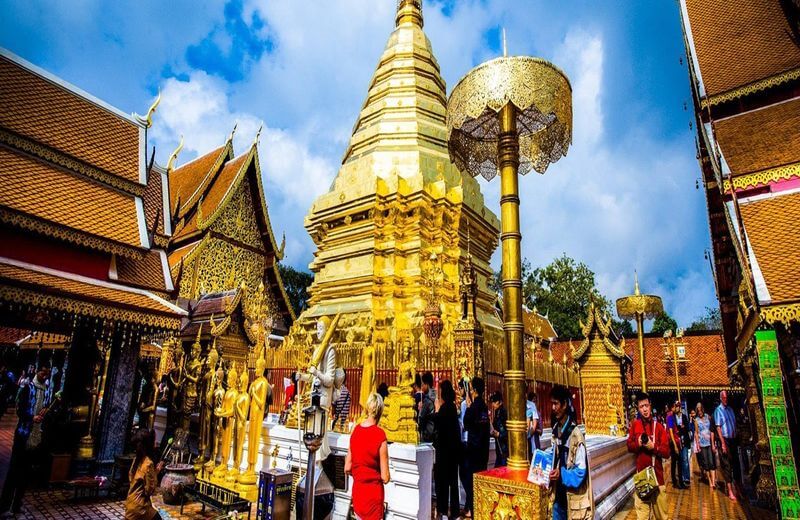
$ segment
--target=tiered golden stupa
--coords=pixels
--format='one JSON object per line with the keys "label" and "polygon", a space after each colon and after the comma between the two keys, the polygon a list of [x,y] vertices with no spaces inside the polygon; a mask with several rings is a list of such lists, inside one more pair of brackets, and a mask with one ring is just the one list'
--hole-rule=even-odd
{"label": "tiered golden stupa", "polygon": [[[298,358],[307,357],[310,333],[321,316],[342,315],[334,338],[339,364],[345,368],[361,368],[363,347],[375,344],[378,381],[392,384],[401,359],[401,345],[408,341],[414,349],[418,370],[450,370],[453,366],[453,331],[461,315],[459,296],[459,274],[470,254],[477,278],[476,314],[483,326],[485,343],[503,346],[502,325],[493,307],[495,296],[488,288],[489,260],[498,243],[499,220],[485,205],[477,180],[463,175],[450,163],[446,140],[446,87],[424,30],[420,0],[401,0],[397,7],[396,24],[378,64],[339,171],[329,190],[316,199],[304,223],[318,249],[310,267],[315,276],[308,308],[295,322],[287,341],[270,366],[296,368]],[[432,286],[441,309],[444,331],[437,348],[425,348],[423,321]],[[348,386],[358,389],[359,370],[348,371]]]}

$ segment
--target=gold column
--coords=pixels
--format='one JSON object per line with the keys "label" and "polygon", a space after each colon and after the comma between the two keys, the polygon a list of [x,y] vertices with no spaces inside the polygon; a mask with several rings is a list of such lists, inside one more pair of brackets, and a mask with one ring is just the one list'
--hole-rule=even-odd
{"label": "gold column", "polygon": [[646,367],[645,354],[643,336],[643,315],[637,312],[636,316],[637,330],[637,334],[639,349],[639,354],[641,374],[641,380],[642,392],[647,392]]}
{"label": "gold column", "polygon": [[526,444],[525,397],[525,384],[522,309],[520,230],[519,209],[520,204],[518,178],[519,154],[519,144],[517,132],[516,108],[509,102],[499,112],[500,131],[498,149],[498,164],[500,168],[501,184],[501,218],[503,313],[503,326],[506,344],[507,368],[505,372],[506,393],[508,404],[508,419],[507,423],[509,448],[508,468],[525,470],[528,466]]}
{"label": "gold column", "polygon": [[[545,60],[522,56],[505,56],[482,64],[470,71],[454,88],[448,101],[447,123],[449,155],[460,171],[492,179],[499,171],[501,178],[501,217],[503,313],[506,364],[505,379],[508,408],[509,456],[507,473],[500,481],[519,479],[526,480],[524,470],[528,468],[525,426],[525,380],[521,282],[521,261],[518,175],[534,170],[543,174],[548,165],[565,155],[571,141],[572,118],[571,89],[568,79],[558,68]],[[481,496],[498,496],[490,504],[476,505],[476,515],[504,517],[515,501],[528,512],[534,508],[522,506],[522,496],[510,497],[517,493],[516,488],[499,488],[498,480],[475,478],[476,499]],[[492,487],[494,495],[481,495],[481,485]]]}

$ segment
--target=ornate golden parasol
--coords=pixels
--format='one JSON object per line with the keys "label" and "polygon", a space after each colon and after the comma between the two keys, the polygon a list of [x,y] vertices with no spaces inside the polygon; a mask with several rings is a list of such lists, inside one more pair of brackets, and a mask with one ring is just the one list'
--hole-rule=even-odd
{"label": "ornate golden parasol", "polygon": [[507,425],[509,442],[508,469],[523,470],[528,468],[525,410],[525,384],[522,311],[518,173],[524,174],[531,170],[543,173],[549,165],[565,155],[571,142],[572,124],[571,85],[564,73],[547,61],[537,58],[519,56],[511,57],[504,56],[487,62],[473,69],[455,86],[448,101],[447,122],[449,152],[451,159],[461,171],[490,180],[499,172],[501,177],[501,197],[503,316],[508,365],[505,375],[508,390],[509,418]]}
{"label": "ornate golden parasol", "polygon": [[635,283],[634,294],[618,299],[616,303],[618,317],[625,319],[635,319],[637,324],[637,329],[639,348],[641,371],[641,377],[642,391],[647,392],[646,377],[646,369],[644,345],[643,340],[643,321],[654,317],[663,311],[662,299],[658,296],[641,294],[638,282],[638,277],[635,273]]}

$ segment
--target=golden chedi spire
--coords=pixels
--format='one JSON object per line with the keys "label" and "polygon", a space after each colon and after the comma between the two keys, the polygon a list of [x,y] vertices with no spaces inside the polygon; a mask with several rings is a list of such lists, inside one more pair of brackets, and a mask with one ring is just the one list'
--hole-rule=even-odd
{"label": "golden chedi spire", "polygon": [[446,86],[424,29],[421,0],[399,0],[394,29],[380,57],[335,180],[328,191],[317,198],[306,217],[305,226],[318,247],[310,268],[315,274],[308,308],[298,320],[297,342],[305,337],[300,328],[320,316],[344,313],[340,328],[363,318],[374,319],[376,333],[394,343],[402,337],[420,337],[426,304],[424,272],[433,252],[438,256],[445,279],[438,294],[446,326],[452,328],[460,316],[459,293],[460,264],[466,260],[469,235],[473,264],[479,278],[478,319],[499,325],[492,306],[493,296],[486,283],[492,274],[488,263],[497,243],[499,220],[486,206],[475,178],[462,176],[449,160],[446,138]]}
{"label": "golden chedi spire", "polygon": [[396,19],[396,26],[400,26],[401,24],[410,23],[416,25],[421,28],[423,27],[422,4],[422,0],[398,0],[398,3]]}

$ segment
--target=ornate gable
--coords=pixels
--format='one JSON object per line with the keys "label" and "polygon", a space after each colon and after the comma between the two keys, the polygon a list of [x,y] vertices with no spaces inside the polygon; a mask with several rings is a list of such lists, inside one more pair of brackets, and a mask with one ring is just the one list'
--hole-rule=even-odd
{"label": "ornate gable", "polygon": [[210,227],[211,230],[233,240],[255,248],[264,252],[264,245],[259,232],[259,226],[256,216],[256,210],[251,192],[250,179],[246,177],[230,198],[218,217]]}
{"label": "ornate gable", "polygon": [[592,303],[590,305],[586,323],[580,322],[579,321],[584,339],[578,348],[572,352],[574,361],[578,361],[584,356],[593,340],[601,342],[609,352],[617,358],[622,358],[625,356],[624,345],[624,339],[618,339],[611,326],[611,320],[610,316],[603,316],[600,310]]}

